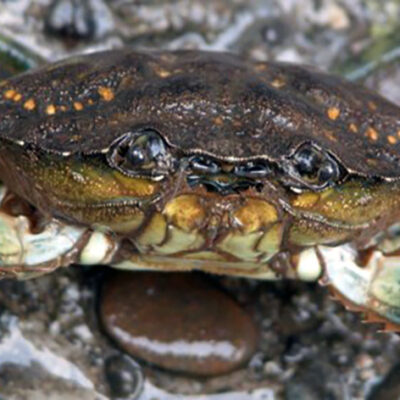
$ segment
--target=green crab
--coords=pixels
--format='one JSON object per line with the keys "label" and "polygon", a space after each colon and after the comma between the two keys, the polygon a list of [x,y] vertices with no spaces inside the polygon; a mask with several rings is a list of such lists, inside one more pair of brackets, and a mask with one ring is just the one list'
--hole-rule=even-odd
{"label": "green crab", "polygon": [[30,278],[72,263],[89,264],[108,264],[121,269],[198,270],[262,279],[288,278],[327,283],[348,307],[365,312],[368,320],[384,322],[387,329],[398,329],[400,322],[400,260],[395,256],[400,247],[400,108],[359,86],[308,67],[288,64],[246,61],[232,54],[196,51],[140,52],[124,49],[75,57],[15,76],[0,83],[0,177],[5,186],[1,191],[0,240],[0,271],[4,277]]}

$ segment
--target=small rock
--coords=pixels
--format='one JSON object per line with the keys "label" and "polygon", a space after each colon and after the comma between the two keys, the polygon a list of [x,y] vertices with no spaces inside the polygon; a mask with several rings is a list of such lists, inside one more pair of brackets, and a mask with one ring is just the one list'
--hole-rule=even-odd
{"label": "small rock", "polygon": [[330,399],[334,398],[327,383],[328,383],[332,376],[332,371],[329,365],[317,360],[314,360],[309,363],[303,363],[294,376],[287,380],[285,384],[284,397],[285,400],[311,400]]}
{"label": "small rock", "polygon": [[49,7],[45,20],[45,28],[48,33],[68,39],[88,39],[92,38],[95,32],[95,23],[92,11],[87,0],[54,0]]}
{"label": "small rock", "polygon": [[369,355],[364,353],[365,354],[360,354],[355,361],[355,365],[358,371],[359,376],[361,380],[366,381],[371,379],[375,377],[376,374],[374,366],[374,359],[370,356]]}
{"label": "small rock", "polygon": [[110,389],[112,398],[132,400],[136,399],[142,391],[143,387],[143,374],[141,368],[132,360],[128,356],[120,355],[113,355],[106,360],[105,365],[105,373]]}
{"label": "small rock", "polygon": [[280,364],[274,361],[269,361],[265,363],[264,368],[264,372],[267,377],[274,378],[278,378],[283,375],[283,370]]}
{"label": "small rock", "polygon": [[367,400],[392,400],[400,398],[400,364],[395,364],[392,368],[384,378],[377,384],[373,387],[371,391],[367,397]]}
{"label": "small rock", "polygon": [[317,400],[321,399],[321,394],[317,391],[310,385],[305,382],[293,381],[295,382],[288,382],[285,387],[285,400]]}
{"label": "small rock", "polygon": [[264,40],[269,44],[275,46],[282,44],[285,40],[285,39],[289,37],[292,32],[292,27],[283,20],[281,19],[276,19],[269,21],[263,26],[261,30],[261,34]]}
{"label": "small rock", "polygon": [[258,336],[254,322],[233,300],[198,275],[187,273],[120,273],[115,274],[107,283],[103,289],[101,308],[101,317],[106,331],[127,353],[164,368],[187,373],[207,376],[226,373],[237,368],[249,360],[255,350]]}
{"label": "small rock", "polygon": [[330,359],[332,363],[338,366],[349,366],[353,365],[354,355],[352,350],[351,347],[345,345],[341,342],[336,342],[332,344],[331,343],[330,349],[331,347],[330,354]]}
{"label": "small rock", "polygon": [[263,378],[264,370],[264,364],[265,362],[264,357],[262,353],[255,353],[249,362],[248,369],[251,374],[251,377],[256,380],[260,380]]}

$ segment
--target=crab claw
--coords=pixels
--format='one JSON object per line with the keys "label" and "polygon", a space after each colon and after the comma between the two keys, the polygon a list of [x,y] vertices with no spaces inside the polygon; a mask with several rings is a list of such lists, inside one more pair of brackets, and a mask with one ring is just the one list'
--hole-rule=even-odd
{"label": "crab claw", "polygon": [[[56,219],[49,220],[40,232],[32,232],[30,218],[23,215],[14,216],[0,209],[0,278],[11,277],[22,279],[32,278],[52,271],[58,267],[68,265],[75,262],[82,264],[95,264],[106,263],[110,261],[118,246],[109,236],[101,232],[92,231],[80,226],[64,223]],[[0,201],[5,197],[5,188],[0,186]]]}
{"label": "crab claw", "polygon": [[365,322],[376,322],[385,324],[385,330],[400,331],[400,257],[383,255],[380,251],[375,251],[365,267],[359,266],[356,262],[356,252],[348,245],[334,247],[318,246],[318,252],[323,261],[325,273],[321,280],[321,284],[329,284],[338,298],[351,310],[365,312]]}

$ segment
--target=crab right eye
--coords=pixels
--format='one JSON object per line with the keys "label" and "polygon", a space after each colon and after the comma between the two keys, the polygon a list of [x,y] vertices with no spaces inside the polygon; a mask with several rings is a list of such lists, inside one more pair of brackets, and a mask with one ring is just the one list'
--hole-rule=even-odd
{"label": "crab right eye", "polygon": [[115,141],[108,154],[108,159],[111,165],[127,175],[161,177],[165,175],[172,167],[172,159],[167,145],[162,138],[159,133],[152,129],[145,129],[138,131],[128,132]]}
{"label": "crab right eye", "polygon": [[334,183],[340,178],[341,173],[339,164],[334,158],[324,151],[317,148],[311,144],[305,144],[298,149],[292,157],[291,162],[293,168],[291,169],[298,181],[303,182],[305,186],[317,189],[321,189]]}
{"label": "crab right eye", "polygon": [[295,154],[293,158],[294,164],[298,172],[302,176],[312,176],[316,174],[318,169],[319,163],[321,158],[319,152],[315,148],[306,146],[307,147],[300,148]]}

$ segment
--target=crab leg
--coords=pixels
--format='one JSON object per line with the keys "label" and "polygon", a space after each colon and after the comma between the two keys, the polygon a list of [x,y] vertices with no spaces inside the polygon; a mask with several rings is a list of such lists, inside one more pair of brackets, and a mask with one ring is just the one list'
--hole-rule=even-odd
{"label": "crab leg", "polygon": [[33,276],[50,271],[62,264],[60,257],[70,252],[76,245],[82,237],[84,232],[83,229],[75,229],[69,226],[63,226],[53,222],[47,225],[45,229],[37,235],[30,232],[28,219],[23,216],[13,217],[1,212],[0,219],[0,270],[7,275],[11,274],[18,277]]}
{"label": "crab leg", "polygon": [[376,250],[368,263],[364,268],[356,264],[356,253],[348,244],[338,247],[331,247],[319,246],[318,251],[322,258],[325,269],[325,274],[322,280],[322,284],[329,284],[346,306],[351,309],[365,312],[367,322],[384,322],[386,330],[400,330],[400,257],[383,255],[380,251]]}
{"label": "crab leg", "polygon": [[[74,262],[82,264],[95,264],[106,263],[110,261],[118,246],[109,236],[100,232],[93,232],[83,227],[64,223],[56,219],[52,219],[40,232],[35,233],[31,231],[31,224],[28,217],[22,215],[14,216],[0,210],[0,278],[9,276],[23,279],[35,277],[52,271],[61,266],[68,265]],[[5,194],[5,188],[0,186],[0,202]]]}

